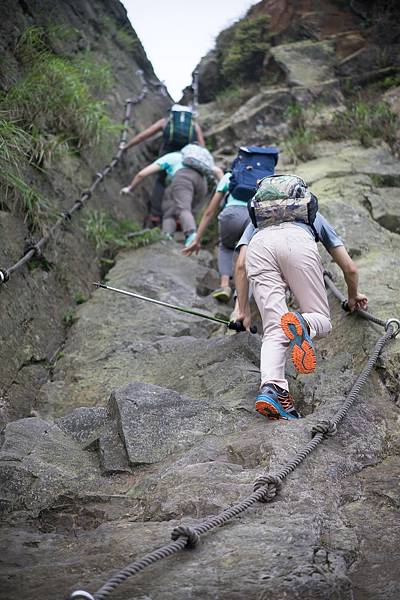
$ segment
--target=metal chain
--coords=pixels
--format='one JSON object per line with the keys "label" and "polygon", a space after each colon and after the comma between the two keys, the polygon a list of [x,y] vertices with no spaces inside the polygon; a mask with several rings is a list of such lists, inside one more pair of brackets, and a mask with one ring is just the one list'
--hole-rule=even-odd
{"label": "metal chain", "polygon": [[[222,525],[246,511],[257,502],[271,502],[280,490],[282,481],[299,466],[312,451],[326,438],[336,434],[338,425],[346,415],[357,398],[362,388],[374,367],[383,348],[389,340],[395,338],[398,332],[391,323],[398,319],[393,319],[386,321],[379,320],[380,324],[385,327],[385,332],[375,345],[366,365],[354,384],[344,404],[330,421],[322,421],[313,426],[311,431],[312,439],[277,473],[271,474],[266,471],[254,480],[254,492],[238,503],[207,519],[195,527],[191,527],[182,525],[175,528],[171,534],[173,542],[151,552],[141,559],[132,563],[117,573],[92,596],[87,596],[88,592],[79,591],[74,593],[78,596],[69,595],[69,600],[89,598],[93,600],[103,600],[117,587],[129,578],[154,563],[170,556],[185,548],[193,548],[200,542],[200,536],[217,527]],[[329,279],[331,283],[330,288],[341,303],[346,299],[334,285],[329,275],[325,274],[325,279]],[[379,321],[366,311],[362,311],[364,318],[373,318],[374,322]]]}
{"label": "metal chain", "polygon": [[112,158],[111,162],[101,171],[97,173],[93,182],[89,189],[84,191],[79,198],[70,209],[62,212],[57,220],[47,233],[37,242],[31,245],[27,252],[13,265],[5,269],[0,269],[0,285],[6,283],[9,279],[11,274],[28,262],[35,256],[41,256],[42,249],[53,236],[57,229],[66,221],[70,220],[73,214],[77,211],[81,209],[90,198],[99,184],[115,167],[122,157],[123,151],[123,147],[127,141],[128,129],[132,106],[138,104],[144,99],[148,92],[148,87],[142,70],[138,70],[136,74],[140,77],[142,85],[141,93],[137,96],[132,98],[128,98],[125,102],[125,115],[123,121],[123,128],[121,134],[117,153]]}

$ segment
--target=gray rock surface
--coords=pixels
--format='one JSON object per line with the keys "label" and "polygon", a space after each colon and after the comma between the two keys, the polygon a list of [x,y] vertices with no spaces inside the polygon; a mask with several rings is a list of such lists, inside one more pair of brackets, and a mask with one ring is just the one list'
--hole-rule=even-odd
{"label": "gray rock surface", "polygon": [[[0,312],[3,318],[2,331],[9,343],[0,345],[0,421],[2,425],[13,419],[30,416],[38,390],[48,377],[49,369],[60,351],[65,335],[64,317],[76,308],[74,296],[78,293],[88,298],[92,290],[89,282],[99,279],[99,262],[94,247],[85,236],[83,222],[88,211],[105,211],[117,218],[131,218],[143,222],[151,182],[136,194],[135,203],[129,203],[119,195],[119,190],[139,167],[148,163],[154,155],[148,146],[131,151],[111,177],[99,186],[81,214],[75,214],[71,223],[59,230],[55,240],[44,248],[45,263],[34,261],[14,273],[7,284],[0,287]],[[131,45],[136,37],[121,3],[111,0],[105,3],[100,0],[87,1],[69,0],[58,2],[51,0],[30,3],[1,0],[0,44],[2,59],[0,88],[3,93],[25,72],[15,50],[22,33],[30,27],[54,27],[65,34],[52,36],[57,55],[72,58],[87,51],[101,64],[109,65],[113,79],[112,90],[105,96],[99,90],[99,99],[105,102],[113,123],[117,124],[114,143],[107,147],[80,148],[79,156],[63,153],[61,160],[56,158],[45,174],[34,168],[27,175],[27,181],[43,194],[51,206],[52,216],[69,208],[92,183],[95,174],[111,161],[119,142],[119,126],[123,117],[125,99],[141,92],[141,81],[136,72],[140,66],[147,80],[157,81],[139,40],[132,51],[128,51],[121,41],[131,35]],[[30,232],[24,215],[12,215],[2,192],[0,207],[0,269],[8,268],[22,257],[27,239],[40,238],[39,232]],[[147,100],[133,108],[130,132],[137,132],[162,117],[172,101],[150,84]]]}
{"label": "gray rock surface", "polygon": [[105,427],[108,420],[108,414],[106,409],[102,407],[86,408],[88,407],[82,407],[76,409],[71,413],[63,417],[56,419],[55,423],[64,433],[68,434],[81,444],[83,448],[89,447],[92,443],[98,439],[100,434]]}
{"label": "gray rock surface", "polygon": [[[171,530],[180,523],[194,525],[251,494],[254,480],[265,471],[275,473],[309,441],[312,426],[338,412],[383,329],[343,310],[330,295],[333,334],[317,343],[318,369],[310,376],[297,375],[288,362],[290,389],[304,418],[295,422],[271,422],[254,413],[254,399],[258,389],[260,338],[246,333],[228,336],[224,326],[100,289],[77,309],[77,322],[68,330],[63,348],[39,394],[25,394],[17,386],[27,387],[32,374],[40,386],[45,369],[43,347],[49,331],[38,332],[23,313],[9,345],[19,342],[23,326],[29,335],[6,366],[19,407],[33,406],[39,416],[9,422],[2,436],[0,454],[0,505],[2,509],[0,587],[6,600],[54,600],[79,587],[94,593],[115,571],[170,541]],[[109,597],[118,600],[243,600],[398,600],[400,593],[397,550],[400,541],[399,510],[400,403],[399,338],[385,346],[376,368],[335,436],[324,441],[286,480],[274,502],[256,505],[218,530],[204,536],[199,547],[160,562],[118,587]],[[400,315],[400,237],[396,229],[400,163],[385,144],[366,149],[351,139],[338,143],[322,142],[315,145],[315,159],[296,166],[280,163],[304,176],[318,197],[321,210],[342,237],[359,268],[361,290],[369,296],[371,312],[382,318]],[[277,36],[304,31],[314,39],[331,35],[339,21],[341,34],[333,41],[299,42],[299,66],[313,76],[308,56],[319,70],[309,89],[294,81],[261,91],[231,117],[209,110],[210,130],[220,156],[230,157],[242,142],[271,143],[285,131],[284,110],[294,99],[320,94],[321,101],[329,101],[318,116],[331,112],[337,82],[329,83],[323,95],[317,80],[332,74],[331,46],[338,53],[347,44],[355,52],[362,36],[350,30],[355,18],[348,6],[339,11],[337,3],[300,0],[296,5],[268,0],[255,6],[255,11],[269,7]],[[188,260],[172,242],[123,253],[107,276],[109,284],[165,301],[228,317],[231,308],[218,305],[207,295],[214,281],[208,253]],[[344,291],[343,278],[322,248],[323,263]],[[36,309],[51,329],[56,321],[45,303]],[[30,284],[36,296],[44,292],[43,280],[34,274]],[[296,54],[291,47],[280,60],[290,62],[294,78]],[[7,334],[13,335],[11,313],[7,315]],[[327,64],[317,64],[321,47]],[[108,201],[115,196],[112,185],[105,194]],[[56,335],[49,350],[56,352],[58,340]],[[92,271],[84,266],[78,277]],[[12,222],[8,212],[2,223]]]}

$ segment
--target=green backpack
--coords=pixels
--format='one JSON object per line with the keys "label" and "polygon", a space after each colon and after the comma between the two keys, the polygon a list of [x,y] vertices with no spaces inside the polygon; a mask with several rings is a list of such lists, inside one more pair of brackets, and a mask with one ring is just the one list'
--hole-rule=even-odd
{"label": "green backpack", "polygon": [[193,125],[193,117],[192,108],[176,104],[172,106],[169,119],[163,131],[164,143],[169,152],[179,150],[184,146],[192,142],[197,141],[197,135]]}
{"label": "green backpack", "polygon": [[299,221],[312,226],[318,209],[318,202],[316,197],[309,191],[307,186],[303,179],[295,175],[275,175],[265,177],[258,182],[257,190],[255,194],[248,204],[249,211],[251,219],[255,227],[261,229],[273,225],[278,225],[285,222]]}

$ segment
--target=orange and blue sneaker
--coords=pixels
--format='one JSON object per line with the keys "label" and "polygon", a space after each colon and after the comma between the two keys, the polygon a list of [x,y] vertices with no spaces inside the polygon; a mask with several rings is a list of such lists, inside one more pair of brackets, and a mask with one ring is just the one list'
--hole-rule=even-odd
{"label": "orange and blue sneaker", "polygon": [[294,408],[292,396],[285,390],[274,384],[266,384],[261,389],[259,394],[256,399],[256,411],[270,419],[279,419],[290,420],[299,419],[300,417],[299,413]]}
{"label": "orange and blue sneaker", "polygon": [[293,363],[297,371],[304,374],[312,373],[316,367],[316,357],[314,345],[309,334],[308,326],[302,315],[298,312],[286,312],[281,318],[281,326],[285,334],[290,340],[291,355]]}

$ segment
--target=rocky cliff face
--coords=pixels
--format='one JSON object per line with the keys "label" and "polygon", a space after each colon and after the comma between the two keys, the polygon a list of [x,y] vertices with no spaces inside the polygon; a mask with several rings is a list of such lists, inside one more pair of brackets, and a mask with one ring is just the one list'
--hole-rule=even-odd
{"label": "rocky cliff face", "polygon": [[[0,3],[2,17],[0,26],[1,50],[0,81],[2,93],[7,93],[19,82],[26,80],[32,56],[23,61],[19,51],[23,37],[30,32],[46,31],[46,53],[63,61],[62,68],[70,61],[90,58],[91,64],[104,66],[110,73],[111,81],[108,90],[99,89],[96,94],[106,105],[106,113],[116,126],[106,145],[86,144],[53,160],[50,166],[41,164],[39,169],[28,165],[23,174],[26,184],[35,188],[47,199],[51,209],[44,225],[45,229],[54,222],[54,215],[69,208],[91,184],[95,176],[113,156],[118,148],[119,127],[125,112],[124,101],[141,93],[142,83],[136,71],[141,68],[150,88],[146,100],[133,108],[130,133],[139,131],[164,115],[171,101],[161,94],[152,68],[126,16],[126,11],[119,2],[5,2]],[[120,184],[126,182],[133,171],[147,163],[153,156],[151,147],[132,152],[118,169],[118,177],[110,177],[98,188],[85,209],[46,246],[44,261],[33,261],[15,274],[7,285],[3,285],[0,294],[0,310],[3,317],[3,339],[8,341],[0,347],[0,387],[1,421],[29,415],[37,389],[47,379],[50,366],[60,350],[65,336],[65,319],[75,307],[74,297],[89,297],[90,289],[88,282],[99,278],[99,258],[84,233],[88,212],[105,212],[117,218],[132,217],[141,223],[149,196],[146,189],[137,195],[135,204],[119,197]],[[2,187],[0,207],[0,269],[8,268],[24,254],[27,243],[40,238],[40,230],[30,228],[27,214],[17,214]],[[43,122],[45,141],[52,132],[45,129],[49,124]],[[32,120],[36,107],[30,106]],[[14,97],[13,106],[19,100]]]}
{"label": "rocky cliff face", "polygon": [[[260,338],[246,333],[231,336],[214,323],[98,289],[77,311],[76,318],[50,376],[30,401],[36,414],[7,423],[0,452],[1,505],[4,513],[2,535],[7,550],[1,585],[7,598],[61,598],[71,589],[82,588],[94,593],[116,570],[169,541],[172,528],[181,523],[193,525],[250,494],[255,478],[265,470],[276,473],[309,439],[313,424],[331,417],[342,405],[382,329],[342,310],[335,298],[330,298],[334,332],[317,345],[318,370],[311,376],[299,376],[288,366],[291,390],[304,417],[300,422],[268,422],[253,411],[258,384]],[[397,599],[400,591],[396,550],[399,544],[399,340],[388,343],[373,373],[335,437],[328,439],[290,475],[273,503],[257,504],[240,518],[204,537],[200,547],[160,562],[119,587],[109,597],[117,599],[256,599],[289,598],[357,600]],[[276,21],[276,41],[268,50],[280,71],[275,84],[260,85],[255,94],[232,109],[218,99],[199,108],[201,121],[220,161],[228,164],[238,144],[275,142],[282,146],[280,171],[296,171],[313,187],[324,215],[335,225],[359,268],[362,291],[369,295],[371,312],[382,318],[399,317],[400,170],[395,137],[386,142],[376,135],[367,147],[357,131],[339,136],[343,122],[335,114],[348,115],[348,94],[340,74],[338,49],[344,39],[365,34],[357,27],[373,3],[330,3],[332,18],[312,3],[300,2],[296,19],[285,3],[276,1],[256,4],[255,14],[267,5]],[[177,243],[163,241],[148,248],[121,253],[107,277],[110,285],[176,304],[189,305],[212,314],[221,311],[209,295],[213,257],[203,250],[198,259],[182,257]],[[391,84],[383,97],[398,116],[399,88]],[[343,290],[343,280],[324,251],[322,260]],[[324,36],[300,38],[297,32],[310,25]],[[302,129],[313,134],[312,144],[300,136]],[[374,89],[375,99],[380,102],[383,91]],[[10,282],[7,293],[12,297],[15,284]]]}

